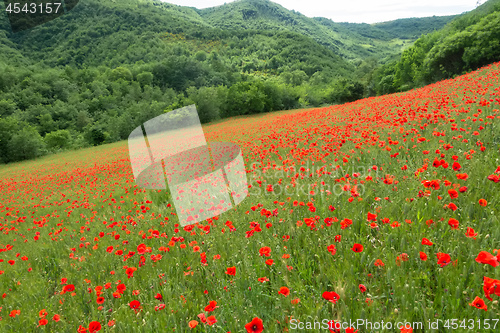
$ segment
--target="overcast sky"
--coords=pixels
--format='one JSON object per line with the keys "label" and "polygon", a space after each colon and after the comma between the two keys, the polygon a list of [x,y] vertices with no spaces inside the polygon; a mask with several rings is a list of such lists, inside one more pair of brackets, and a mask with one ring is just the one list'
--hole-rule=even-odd
{"label": "overcast sky", "polygon": [[[408,0],[329,0],[272,0],[288,9],[297,11],[309,17],[324,17],[329,18],[336,22],[371,23],[394,20],[400,18],[452,15],[453,14],[459,14],[474,9],[478,0],[420,0],[415,2]],[[178,5],[195,7],[200,9],[203,8],[212,7],[235,1],[235,0],[162,0],[162,1]],[[480,0],[481,4],[486,0]]]}

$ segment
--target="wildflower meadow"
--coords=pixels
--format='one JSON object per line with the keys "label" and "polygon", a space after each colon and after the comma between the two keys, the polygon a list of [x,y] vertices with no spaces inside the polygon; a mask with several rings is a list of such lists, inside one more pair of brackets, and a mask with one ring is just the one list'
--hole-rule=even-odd
{"label": "wildflower meadow", "polygon": [[0,166],[0,332],[290,332],[295,331],[354,332],[498,332],[500,328],[500,219],[500,62],[476,71],[412,91],[364,99],[342,105],[235,117],[203,126],[208,143],[219,141],[233,142],[242,149],[248,180],[248,197],[229,211],[203,222],[180,227],[168,192],[142,189],[134,183],[126,141]]}

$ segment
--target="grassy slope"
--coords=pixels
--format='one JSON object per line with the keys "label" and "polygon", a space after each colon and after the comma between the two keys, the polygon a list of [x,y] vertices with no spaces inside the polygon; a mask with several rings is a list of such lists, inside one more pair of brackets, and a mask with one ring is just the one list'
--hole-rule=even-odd
{"label": "grassy slope", "polygon": [[[94,320],[105,326],[110,322],[118,332],[173,330],[189,332],[188,321],[199,320],[198,314],[214,315],[221,330],[243,331],[243,326],[256,316],[263,320],[266,333],[291,328],[290,317],[304,321],[331,319],[346,321],[364,318],[372,322],[424,322],[441,318],[441,330],[447,319],[467,319],[483,325],[480,332],[495,332],[494,328],[484,330],[484,319],[493,320],[500,315],[498,305],[484,298],[483,276],[500,279],[499,270],[474,260],[480,251],[492,252],[500,238],[498,184],[486,179],[498,168],[499,149],[500,63],[473,73],[405,93],[383,96],[331,107],[228,120],[204,127],[208,141],[227,140],[241,145],[249,172],[250,196],[234,210],[189,231],[177,230],[175,212],[162,201],[162,194],[135,188],[124,142],[7,166],[0,166],[0,221],[3,225],[0,241],[2,246],[13,245],[0,253],[0,293],[4,293],[1,329],[5,332],[37,327],[40,309],[47,309],[49,320],[55,314],[61,314],[61,322],[49,321],[47,330],[72,331]],[[340,299],[334,305],[321,297],[326,290],[338,292]],[[477,295],[486,301],[488,312],[469,305]],[[138,247],[142,242],[153,251],[144,253],[145,265],[140,267]],[[62,277],[75,286],[75,293],[62,294]],[[467,185],[467,191],[452,199],[448,190]],[[119,299],[111,295],[122,282],[127,287]],[[102,289],[103,305],[97,304],[96,286],[110,286]],[[270,258],[259,256],[259,249],[265,245],[271,248]],[[450,254],[442,268],[437,262],[437,253]],[[424,180],[439,180],[439,188],[426,188]],[[220,306],[212,312],[203,311],[212,299]],[[356,242],[365,246],[360,254],[350,250]],[[142,304],[136,312],[128,305],[135,299]],[[448,167],[433,166],[434,159],[447,161]],[[281,287],[290,288],[290,296],[277,294]],[[450,218],[458,219],[458,229],[449,227]],[[226,275],[226,268],[235,266],[236,276]],[[200,264],[200,252],[207,255],[207,266]],[[475,238],[465,236],[468,228],[476,230]],[[22,310],[15,319],[6,315],[14,310]],[[432,246],[420,244],[424,237],[434,242]],[[126,267],[139,268],[127,278]],[[366,293],[359,292],[359,283],[369,288]],[[460,169],[451,167],[456,154]],[[163,255],[159,262],[154,262],[150,255]],[[488,200],[485,208],[478,204],[479,198]],[[452,201],[459,208],[455,211],[448,208]],[[420,252],[426,253],[429,259],[421,261]],[[377,259],[383,260],[384,266],[374,266]],[[130,251],[136,252],[130,259],[123,256]],[[268,277],[267,283],[257,282],[260,277]],[[271,266],[265,264],[266,258],[275,260]],[[459,174],[467,174],[469,179],[458,179]],[[323,220],[328,217],[334,218],[330,225]],[[341,234],[341,242],[335,242],[335,236]],[[184,238],[174,243],[172,236]],[[162,300],[153,298],[160,292]],[[254,230],[257,222],[262,230]]]}

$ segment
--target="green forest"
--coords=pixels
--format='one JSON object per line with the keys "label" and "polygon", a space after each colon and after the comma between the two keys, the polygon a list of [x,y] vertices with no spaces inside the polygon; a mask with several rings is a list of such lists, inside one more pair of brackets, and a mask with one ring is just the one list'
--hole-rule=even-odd
{"label": "green forest", "polygon": [[405,19],[374,24],[337,23],[325,18],[310,18],[267,0],[240,0],[221,6],[201,10],[148,0],[81,0],[73,10],[54,20],[29,30],[13,33],[3,7],[0,16],[0,164],[30,159],[68,149],[74,149],[127,139],[132,130],[151,118],[183,106],[196,104],[202,123],[233,116],[350,102],[365,97],[407,90],[472,70],[500,59],[500,0],[490,0],[473,11],[456,16]]}

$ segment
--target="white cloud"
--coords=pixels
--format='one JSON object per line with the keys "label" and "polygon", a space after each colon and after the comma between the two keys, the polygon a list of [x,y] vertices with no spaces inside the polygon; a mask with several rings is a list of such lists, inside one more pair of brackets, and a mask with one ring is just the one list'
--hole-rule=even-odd
{"label": "white cloud", "polygon": [[[400,18],[435,16],[458,14],[474,9],[478,0],[421,0],[417,2],[411,2],[407,0],[348,0],[338,1],[316,0],[275,0],[273,1],[288,9],[297,11],[309,17],[324,17],[329,18],[336,22],[371,23],[394,20]],[[199,8],[206,8],[221,5],[235,0],[167,0],[166,2],[184,6],[189,6]]]}

